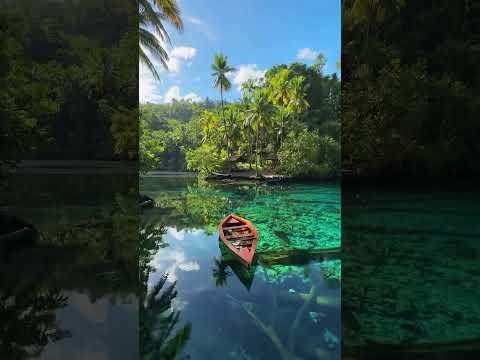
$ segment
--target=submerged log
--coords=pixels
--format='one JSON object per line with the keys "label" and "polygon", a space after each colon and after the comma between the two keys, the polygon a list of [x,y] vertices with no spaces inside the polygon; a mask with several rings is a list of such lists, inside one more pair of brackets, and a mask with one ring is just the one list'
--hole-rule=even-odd
{"label": "submerged log", "polygon": [[[273,251],[261,251],[257,250],[255,256],[259,263],[265,266],[278,265],[303,265],[314,259],[321,259],[325,256],[335,257],[340,255],[341,247],[336,247],[332,248],[328,248],[312,250],[293,249]],[[225,253],[224,256],[225,261],[235,260],[235,255],[230,253]]]}
{"label": "submerged log", "polygon": [[10,215],[0,214],[0,253],[7,254],[14,251],[34,246],[38,239],[39,235],[36,229],[30,224],[20,219]]}
{"label": "submerged log", "polygon": [[155,207],[155,200],[145,195],[140,195],[139,202],[139,206],[141,209],[146,208],[151,208]]}

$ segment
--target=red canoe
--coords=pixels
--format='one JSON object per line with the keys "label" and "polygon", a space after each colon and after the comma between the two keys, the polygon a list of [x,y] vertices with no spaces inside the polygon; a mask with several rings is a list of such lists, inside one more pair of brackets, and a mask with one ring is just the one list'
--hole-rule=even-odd
{"label": "red canoe", "polygon": [[231,214],[223,219],[219,226],[219,232],[220,238],[226,246],[244,262],[248,265],[250,265],[252,261],[256,248],[258,238],[256,229],[249,221],[233,214]]}

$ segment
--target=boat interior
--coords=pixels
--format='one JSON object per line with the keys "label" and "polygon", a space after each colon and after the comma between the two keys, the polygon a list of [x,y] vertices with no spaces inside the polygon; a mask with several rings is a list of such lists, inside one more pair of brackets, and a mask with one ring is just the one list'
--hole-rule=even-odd
{"label": "boat interior", "polygon": [[234,246],[238,249],[245,247],[249,247],[252,245],[255,235],[252,231],[250,227],[244,222],[233,217],[230,217],[223,225],[224,238],[228,241]]}

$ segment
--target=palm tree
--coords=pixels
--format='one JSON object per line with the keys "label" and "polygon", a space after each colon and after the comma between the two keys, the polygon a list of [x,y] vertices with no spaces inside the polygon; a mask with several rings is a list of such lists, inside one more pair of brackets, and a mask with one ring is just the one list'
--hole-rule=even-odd
{"label": "palm tree", "polygon": [[248,79],[248,80],[241,84],[241,88],[244,94],[245,100],[246,98],[249,102],[251,99],[252,93],[253,91],[256,87],[255,81],[252,79]]}
{"label": "palm tree", "polygon": [[287,108],[289,112],[297,117],[305,110],[309,107],[308,101],[306,99],[306,88],[304,84],[305,77],[301,76],[296,76],[290,80],[287,87],[288,101]]}
{"label": "palm tree", "polygon": [[264,125],[268,121],[272,108],[272,107],[268,100],[268,98],[265,89],[261,89],[254,93],[252,104],[250,109],[248,110],[251,123],[254,124],[255,132],[255,162],[256,176],[258,176],[258,167],[259,145],[259,140],[260,132]]}
{"label": "palm tree", "polygon": [[159,80],[159,75],[152,61],[147,53],[147,51],[154,57],[156,57],[166,69],[168,69],[167,62],[169,58],[163,44],[166,43],[170,44],[170,38],[164,26],[163,21],[170,23],[179,31],[183,31],[183,22],[180,16],[180,11],[176,0],[139,0],[139,55],[140,61],[146,65],[156,79]]}
{"label": "palm tree", "polygon": [[286,106],[277,106],[276,109],[274,119],[277,122],[278,130],[276,135],[275,152],[278,152],[280,149],[284,139],[288,125],[289,117],[290,119],[291,113]]}
{"label": "palm tree", "polygon": [[312,65],[312,69],[319,74],[321,74],[324,67],[326,63],[326,59],[324,55],[320,53],[316,57],[314,64]]}
{"label": "palm tree", "polygon": [[229,72],[235,71],[235,69],[229,66],[227,62],[227,57],[221,53],[217,53],[214,57],[214,61],[212,65],[212,75],[214,78],[214,87],[220,90],[221,97],[222,119],[225,129],[225,136],[226,142],[227,152],[230,156],[229,147],[229,142],[227,126],[224,113],[224,106],[223,93],[229,91],[231,88],[231,83],[227,76]]}

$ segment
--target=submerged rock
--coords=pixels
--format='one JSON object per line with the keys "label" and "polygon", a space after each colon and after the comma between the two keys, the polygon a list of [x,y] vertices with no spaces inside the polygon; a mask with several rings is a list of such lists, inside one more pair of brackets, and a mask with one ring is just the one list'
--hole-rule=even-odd
{"label": "submerged rock", "polygon": [[330,347],[333,347],[339,344],[339,340],[337,336],[327,329],[325,329],[323,335],[325,343]]}
{"label": "submerged rock", "polygon": [[2,255],[6,255],[16,251],[32,247],[34,246],[38,239],[39,235],[36,229],[30,224],[16,217],[4,214],[0,214],[0,252]]}

